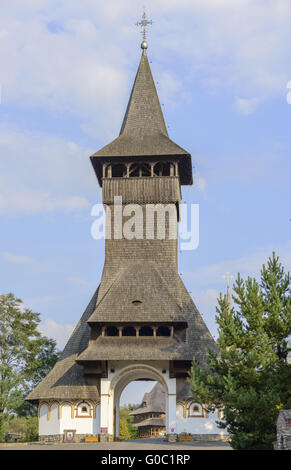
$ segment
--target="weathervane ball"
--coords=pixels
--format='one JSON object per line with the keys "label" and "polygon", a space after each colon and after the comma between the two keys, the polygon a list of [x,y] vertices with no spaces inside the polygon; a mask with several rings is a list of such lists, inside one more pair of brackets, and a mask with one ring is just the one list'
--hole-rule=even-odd
{"label": "weathervane ball", "polygon": [[141,49],[146,50],[148,47],[148,43],[146,41],[142,41],[141,45]]}

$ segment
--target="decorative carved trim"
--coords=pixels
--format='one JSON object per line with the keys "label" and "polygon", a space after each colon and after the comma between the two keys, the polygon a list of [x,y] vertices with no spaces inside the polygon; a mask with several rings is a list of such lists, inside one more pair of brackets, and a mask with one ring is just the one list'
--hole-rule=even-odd
{"label": "decorative carved trim", "polygon": [[50,418],[50,406],[49,402],[44,401],[40,401],[42,402],[39,402],[38,411],[38,419],[40,419],[40,412],[41,406],[46,405],[48,409],[48,421]]}
{"label": "decorative carved trim", "polygon": [[[189,403],[189,405],[187,409],[188,413],[188,417],[191,418],[203,418],[204,416],[204,410],[202,405],[198,403],[194,400],[193,401]],[[191,407],[194,406],[198,406],[199,408],[199,412],[192,414],[191,413]]]}
{"label": "decorative carved trim", "polygon": [[183,410],[183,417],[186,418],[186,404],[182,402],[179,401],[175,404],[182,406]]}
{"label": "decorative carved trim", "polygon": [[71,408],[71,419],[75,418],[74,417],[74,407],[72,403],[73,402],[65,401],[60,403],[60,410],[59,417],[61,420],[62,407],[65,405],[69,405]]}
{"label": "decorative carved trim", "polygon": [[96,418],[96,410],[97,406],[101,405],[100,404],[100,400],[99,402],[93,403],[93,418]]}
{"label": "decorative carved trim", "polygon": [[57,405],[58,409],[58,419],[60,419],[60,402],[59,402],[56,400],[55,400],[51,402],[50,405],[50,410],[51,412],[51,407],[55,404]]}
{"label": "decorative carved trim", "polygon": [[[92,402],[88,400],[79,400],[76,406],[75,407],[75,413],[76,411],[75,417],[78,418],[92,418],[93,406]],[[82,415],[84,414],[78,414],[80,406],[84,405],[83,404],[87,405],[89,408],[89,413]]]}
{"label": "decorative carved trim", "polygon": [[[192,397],[190,397],[183,402],[181,401],[177,401],[177,405],[178,405],[182,406],[183,410],[183,417],[186,418],[190,418],[199,417],[199,418],[203,417],[208,418],[208,413],[204,407],[204,406],[199,403]],[[192,404],[197,404],[200,408],[201,406],[201,414],[190,414],[191,410],[190,409]]]}
{"label": "decorative carved trim", "polygon": [[[47,406],[48,410],[48,421],[50,418],[52,405],[55,404],[58,406],[58,419],[61,419],[62,415],[62,407],[65,405],[69,405],[71,408],[71,419],[74,419],[75,410],[77,414],[76,417],[78,418],[91,417],[96,418],[96,406],[100,405],[100,401],[94,402],[91,400],[83,399],[79,399],[72,402],[67,400],[60,402],[56,400],[52,402],[44,401],[40,401],[38,407],[38,419],[40,419],[40,410],[43,405]],[[86,403],[89,407],[90,415],[82,416],[78,416],[78,406],[83,403]]]}

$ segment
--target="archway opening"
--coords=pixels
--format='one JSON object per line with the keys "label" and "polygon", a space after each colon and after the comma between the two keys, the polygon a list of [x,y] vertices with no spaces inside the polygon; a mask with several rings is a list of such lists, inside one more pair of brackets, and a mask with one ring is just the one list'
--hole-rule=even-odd
{"label": "archway opening", "polygon": [[159,371],[146,366],[144,367],[137,365],[127,372],[120,373],[120,376],[115,379],[112,384],[113,400],[113,433],[115,439],[125,440],[145,438],[164,438],[168,428],[167,418],[168,410],[168,389],[167,382]]}

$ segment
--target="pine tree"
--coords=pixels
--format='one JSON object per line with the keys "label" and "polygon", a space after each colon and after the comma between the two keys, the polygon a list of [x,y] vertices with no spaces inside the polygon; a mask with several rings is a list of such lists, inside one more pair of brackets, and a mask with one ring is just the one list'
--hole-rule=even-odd
{"label": "pine tree", "polygon": [[22,410],[27,410],[22,414],[30,414],[31,410],[28,405],[24,405],[24,398],[30,389],[37,384],[54,364],[58,357],[54,341],[42,336],[38,330],[38,326],[40,322],[39,313],[35,313],[26,308],[23,308],[21,299],[16,299],[12,293],[5,295],[0,295],[0,442],[4,437],[4,422],[10,416]]}
{"label": "pine tree", "polygon": [[233,300],[236,308],[230,309],[225,295],[218,298],[217,318],[219,338],[217,342],[218,354],[209,351],[208,360],[208,370],[202,370],[197,361],[193,360],[189,378],[193,393],[212,413],[216,407],[223,410],[223,416],[217,423],[222,428],[226,428],[230,436],[232,447],[236,449],[272,449],[276,434],[276,419],[280,408],[291,408],[290,388],[291,378],[291,368],[286,364],[287,348],[286,339],[291,332],[290,274],[286,274],[275,253],[268,259],[267,268],[264,264],[261,271],[261,279],[259,284],[255,279],[249,278],[244,282],[239,274],[233,288]]}

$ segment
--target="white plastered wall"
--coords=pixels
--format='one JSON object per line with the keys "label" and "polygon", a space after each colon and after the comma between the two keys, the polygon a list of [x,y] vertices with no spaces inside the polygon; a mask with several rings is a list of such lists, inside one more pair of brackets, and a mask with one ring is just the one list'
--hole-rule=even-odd
{"label": "white plastered wall", "polygon": [[[72,415],[72,407],[70,403],[64,402],[66,403],[58,402],[60,403],[49,404],[43,404],[40,406],[39,417],[39,435],[52,435],[63,434],[65,430],[75,430],[77,434],[99,434],[100,430],[100,406],[96,405],[95,416],[92,408],[95,408],[94,404],[89,404],[91,408],[91,417],[76,417],[77,413],[81,413],[76,411],[77,404],[74,404],[73,409],[73,418]],[[79,409],[84,402],[80,400]]]}
{"label": "white plastered wall", "polygon": [[43,404],[40,408],[39,419],[39,435],[49,435],[60,434],[60,421],[58,415],[58,410],[59,408],[57,403],[47,405]]}
{"label": "white plastered wall", "polygon": [[188,416],[188,410],[187,405],[185,410],[181,405],[177,404],[176,413],[177,433],[181,433],[202,434],[218,434],[222,436],[227,435],[227,432],[223,429],[219,428],[216,423],[218,419],[218,412],[210,413],[208,415],[204,412],[204,417],[192,416]]}

